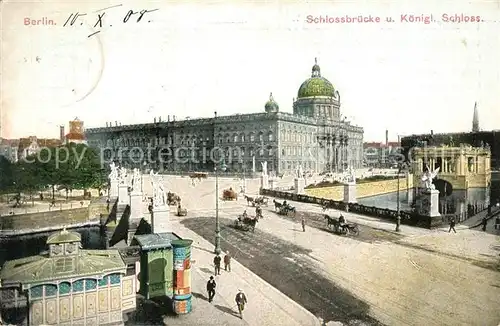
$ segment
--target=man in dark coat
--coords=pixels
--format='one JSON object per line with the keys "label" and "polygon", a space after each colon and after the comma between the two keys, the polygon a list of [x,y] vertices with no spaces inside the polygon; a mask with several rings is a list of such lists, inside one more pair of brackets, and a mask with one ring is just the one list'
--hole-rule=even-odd
{"label": "man in dark coat", "polygon": [[455,219],[453,216],[450,220],[450,224],[449,231],[450,233],[452,229],[454,232],[455,233],[456,233],[455,226],[456,224]]}
{"label": "man in dark coat", "polygon": [[235,299],[235,300],[237,304],[241,320],[243,317],[242,312],[243,312],[245,304],[247,303],[247,299],[245,295],[241,289],[239,289],[239,291],[236,296]]}
{"label": "man in dark coat", "polygon": [[482,222],[482,230],[485,231],[486,231],[487,223],[488,221],[486,217],[483,217]]}
{"label": "man in dark coat", "polygon": [[305,219],[306,218],[302,217],[301,224],[302,224],[302,228],[303,232],[305,232],[305,228],[306,222],[305,224]]}
{"label": "man in dark coat", "polygon": [[230,273],[231,269],[231,257],[229,253],[227,253],[224,257],[224,259],[225,271],[229,271]]}
{"label": "man in dark coat", "polygon": [[215,276],[220,275],[221,263],[221,258],[218,254],[214,257],[214,261],[215,271]]}
{"label": "man in dark coat", "polygon": [[210,276],[210,280],[207,283],[208,301],[211,302],[212,302],[215,295],[216,282],[215,281],[213,276]]}

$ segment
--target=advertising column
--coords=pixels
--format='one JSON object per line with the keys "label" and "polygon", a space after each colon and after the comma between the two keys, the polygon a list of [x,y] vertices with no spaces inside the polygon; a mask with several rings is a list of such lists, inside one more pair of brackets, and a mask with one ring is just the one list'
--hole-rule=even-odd
{"label": "advertising column", "polygon": [[173,268],[174,272],[173,293],[173,311],[177,314],[186,314],[192,311],[191,298],[192,298],[191,289],[191,248],[192,240],[172,240],[173,254],[173,258],[174,264]]}

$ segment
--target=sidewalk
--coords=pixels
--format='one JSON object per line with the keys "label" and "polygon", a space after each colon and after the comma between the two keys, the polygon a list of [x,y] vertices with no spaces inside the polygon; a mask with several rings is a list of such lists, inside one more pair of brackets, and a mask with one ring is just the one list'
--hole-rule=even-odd
{"label": "sidewalk", "polygon": [[[320,322],[315,316],[233,259],[231,264],[232,272],[221,271],[221,275],[216,277],[217,286],[216,295],[212,303],[207,303],[206,282],[214,272],[213,259],[213,245],[194,232],[184,227],[177,218],[171,221],[173,230],[182,237],[193,240],[192,251],[192,277],[193,311],[189,315],[178,317],[166,317],[164,321],[168,325],[254,325],[319,326]],[[239,317],[234,298],[239,288],[245,292],[249,302],[245,308],[243,321]]]}

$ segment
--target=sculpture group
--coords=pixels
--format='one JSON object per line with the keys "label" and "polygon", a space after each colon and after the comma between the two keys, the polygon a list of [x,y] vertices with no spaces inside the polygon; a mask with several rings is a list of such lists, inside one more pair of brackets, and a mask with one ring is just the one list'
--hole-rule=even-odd
{"label": "sculpture group", "polygon": [[421,179],[422,183],[424,189],[429,190],[433,190],[435,189],[435,185],[432,182],[434,178],[436,178],[437,175],[440,169],[439,167],[433,171],[432,172],[427,164],[426,168],[426,172],[422,175]]}
{"label": "sculpture group", "polygon": [[158,175],[158,173],[154,173],[152,169],[150,172],[151,181],[153,192],[153,206],[155,207],[166,206],[167,204],[167,197],[162,180],[161,176]]}

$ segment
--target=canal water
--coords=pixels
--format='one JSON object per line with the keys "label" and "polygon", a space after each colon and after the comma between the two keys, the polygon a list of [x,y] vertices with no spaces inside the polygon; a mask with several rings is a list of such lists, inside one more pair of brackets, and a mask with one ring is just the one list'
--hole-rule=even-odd
{"label": "canal water", "polygon": [[[20,258],[36,255],[48,250],[46,243],[48,236],[55,232],[49,232],[47,233],[43,233],[17,237],[2,239],[0,239],[0,267],[7,261]],[[101,236],[100,227],[86,227],[84,228],[79,228],[71,229],[71,231],[77,231],[81,236],[82,247],[85,249],[105,249],[105,236]]]}
{"label": "canal water", "polygon": [[[492,180],[490,188],[471,188],[467,191],[463,190],[454,191],[450,196],[440,198],[440,203],[442,207],[446,206],[446,212],[451,214],[454,213],[460,213],[467,210],[469,205],[480,207],[486,207],[488,203],[495,204],[500,198],[500,180],[494,179],[492,177]],[[381,208],[385,208],[393,210],[397,210],[398,195],[397,192],[390,193],[376,196],[361,198],[357,200],[359,204]],[[399,193],[400,210],[405,211],[410,211],[413,202],[416,196],[410,193],[410,200],[408,200],[408,191],[404,190]]]}

